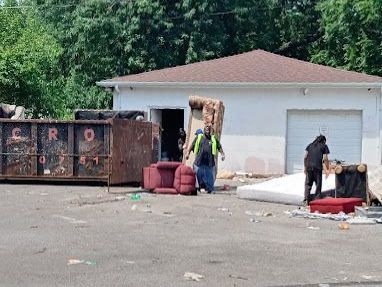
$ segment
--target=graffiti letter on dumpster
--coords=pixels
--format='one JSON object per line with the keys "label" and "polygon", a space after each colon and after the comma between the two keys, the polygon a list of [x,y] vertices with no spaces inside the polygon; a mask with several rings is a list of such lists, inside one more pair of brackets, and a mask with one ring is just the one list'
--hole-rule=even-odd
{"label": "graffiti letter on dumpster", "polygon": [[56,128],[49,128],[48,133],[48,138],[50,142],[52,139],[57,140],[57,136],[58,132]]}
{"label": "graffiti letter on dumpster", "polygon": [[95,165],[98,165],[98,157],[94,157],[93,160],[95,163]]}
{"label": "graffiti letter on dumpster", "polygon": [[16,128],[12,129],[12,138],[15,139],[19,139],[21,136],[21,129],[19,128]]}
{"label": "graffiti letter on dumpster", "polygon": [[85,129],[84,133],[84,137],[86,141],[93,141],[95,136],[94,131],[93,129]]}
{"label": "graffiti letter on dumpster", "polygon": [[39,159],[39,163],[41,164],[45,164],[46,160],[45,161],[45,156],[40,156]]}

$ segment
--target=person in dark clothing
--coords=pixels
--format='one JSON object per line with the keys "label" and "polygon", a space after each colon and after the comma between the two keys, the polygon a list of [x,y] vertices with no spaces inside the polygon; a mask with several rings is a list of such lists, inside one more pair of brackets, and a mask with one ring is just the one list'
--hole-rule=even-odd
{"label": "person in dark clothing", "polygon": [[182,162],[183,158],[183,152],[184,146],[186,139],[186,133],[183,128],[180,128],[179,131],[178,145],[179,157],[179,161]]}
{"label": "person in dark clothing", "polygon": [[310,198],[310,193],[314,182],[316,186],[315,197],[317,199],[321,198],[322,179],[323,165],[327,179],[330,171],[329,164],[328,155],[330,152],[328,147],[326,144],[326,137],[320,134],[314,141],[307,146],[305,150],[304,161],[304,172],[306,176],[305,182],[305,186],[304,203],[309,204]]}
{"label": "person in dark clothing", "polygon": [[188,150],[186,155],[186,159],[190,158],[188,157],[192,150],[196,156],[194,163],[194,165],[198,167],[197,172],[197,179],[200,187],[205,187],[208,194],[214,191],[214,179],[215,157],[217,156],[217,152],[220,152],[222,156],[222,160],[224,161],[225,155],[221,145],[219,141],[213,133],[212,133],[210,125],[206,125],[203,134],[198,134],[194,140],[192,144]]}

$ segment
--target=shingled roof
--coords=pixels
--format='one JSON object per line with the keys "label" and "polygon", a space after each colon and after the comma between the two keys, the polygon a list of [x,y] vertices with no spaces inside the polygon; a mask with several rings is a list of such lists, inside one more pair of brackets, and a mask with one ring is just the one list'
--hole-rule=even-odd
{"label": "shingled roof", "polygon": [[373,76],[361,73],[353,72],[316,64],[282,56],[261,50],[256,50],[232,56],[179,66],[119,77],[97,83],[102,86],[107,86],[108,84],[129,83],[189,83],[199,83],[203,84],[212,83],[264,83],[266,84],[279,83],[382,83],[382,77]]}

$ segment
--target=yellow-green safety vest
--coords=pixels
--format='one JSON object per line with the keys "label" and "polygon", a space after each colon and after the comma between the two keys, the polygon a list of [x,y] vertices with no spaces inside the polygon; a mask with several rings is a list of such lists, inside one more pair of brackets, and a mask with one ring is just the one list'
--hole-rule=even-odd
{"label": "yellow-green safety vest", "polygon": [[[204,135],[203,134],[199,134],[197,137],[194,148],[194,154],[196,155],[199,151],[200,144],[202,139]],[[217,152],[217,141],[215,135],[211,135],[212,149],[212,155],[215,156],[216,156]]]}

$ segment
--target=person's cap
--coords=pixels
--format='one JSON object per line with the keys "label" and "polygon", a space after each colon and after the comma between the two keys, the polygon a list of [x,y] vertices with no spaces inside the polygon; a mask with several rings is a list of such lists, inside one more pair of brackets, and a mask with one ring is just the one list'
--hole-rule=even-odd
{"label": "person's cap", "polygon": [[195,133],[195,135],[203,134],[203,130],[201,129],[197,129]]}

